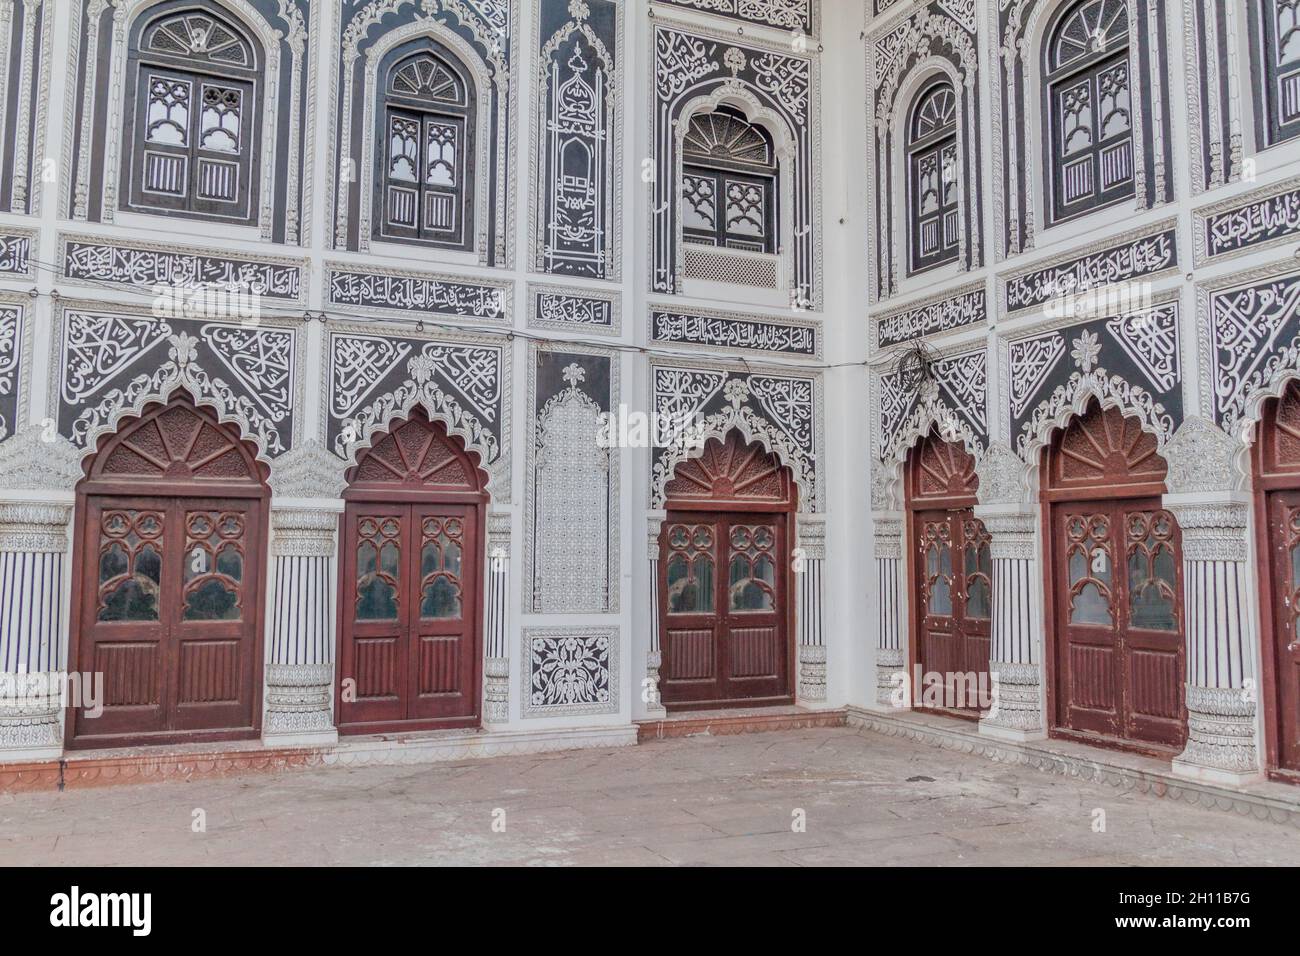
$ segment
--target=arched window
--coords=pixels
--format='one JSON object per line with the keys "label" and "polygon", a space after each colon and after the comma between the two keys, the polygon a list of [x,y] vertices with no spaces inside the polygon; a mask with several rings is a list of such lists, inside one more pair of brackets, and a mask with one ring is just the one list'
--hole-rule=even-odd
{"label": "arched window", "polygon": [[778,196],[776,154],[771,136],[759,126],[748,122],[740,111],[720,106],[712,112],[694,115],[684,140],[683,175],[683,232],[685,241],[763,253],[775,253]]}
{"label": "arched window", "polygon": [[1045,53],[1048,126],[1050,133],[1048,175],[1050,222],[1060,222],[1134,195],[1134,164],[1127,0],[1082,0],[1066,7],[1048,35]]}
{"label": "arched window", "polygon": [[909,171],[911,272],[915,273],[955,260],[958,254],[959,217],[958,213],[959,189],[957,178],[956,97],[952,86],[946,79],[927,86],[918,96],[909,121],[907,137],[907,150]]}
{"label": "arched window", "polygon": [[124,176],[129,183],[123,208],[159,212],[180,212],[194,217],[255,224],[262,91],[260,51],[244,30],[206,5],[141,20],[133,34],[129,52],[129,75],[134,76],[135,96],[128,98],[124,127]]}
{"label": "arched window", "polygon": [[1263,145],[1270,146],[1300,135],[1300,0],[1263,0],[1259,33],[1261,41],[1260,57],[1264,82],[1263,107],[1267,112],[1262,125],[1266,141]]}
{"label": "arched window", "polygon": [[473,84],[450,52],[431,39],[424,38],[400,48],[384,59],[381,108],[375,112],[379,126],[377,142],[384,145],[375,155],[384,163],[376,178],[377,205],[383,212],[376,220],[376,238],[423,242],[461,251],[473,251],[473,154],[475,113]]}

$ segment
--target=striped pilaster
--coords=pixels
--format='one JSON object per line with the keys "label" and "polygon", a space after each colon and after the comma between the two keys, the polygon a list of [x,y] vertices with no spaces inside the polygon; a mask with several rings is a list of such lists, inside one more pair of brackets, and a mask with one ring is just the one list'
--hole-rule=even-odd
{"label": "striped pilaster", "polygon": [[1179,523],[1183,563],[1183,587],[1188,723],[1188,739],[1184,752],[1173,762],[1176,773],[1233,783],[1257,775],[1260,768],[1256,742],[1256,676],[1249,611],[1246,562],[1250,553],[1248,499],[1230,493],[1204,494],[1166,495],[1165,505]]}
{"label": "striped pilaster", "polygon": [[824,598],[822,569],[825,558],[825,539],[826,529],[824,516],[799,515],[797,521],[798,549],[794,556],[793,567],[796,574],[797,605],[796,610],[799,651],[799,669],[798,698],[809,702],[820,702],[826,700],[826,671],[827,653],[824,641]]}
{"label": "striped pilaster", "polygon": [[511,523],[510,512],[493,512],[488,514],[488,584],[486,592],[485,628],[484,699],[484,720],[494,723],[503,723],[509,720],[509,661],[507,649],[508,621],[508,579],[510,563]]}
{"label": "striped pilaster", "polygon": [[1041,577],[1041,565],[1036,541],[1037,509],[1025,504],[977,506],[976,513],[989,533],[993,572],[993,599],[991,627],[990,673],[994,681],[995,705],[980,723],[981,731],[1020,738],[1043,735],[1043,699],[1039,669],[1040,648],[1035,622],[1041,619],[1035,610],[1036,586]]}
{"label": "striped pilaster", "polygon": [[328,742],[337,738],[332,713],[334,673],[336,566],[338,512],[332,509],[272,508],[273,593],[271,634],[267,658],[267,700],[264,736],[282,744],[290,737],[296,742]]}
{"label": "striped pilaster", "polygon": [[901,515],[891,514],[886,516],[875,516],[874,555],[878,595],[877,638],[876,642],[877,704],[884,706],[890,706],[895,674],[905,669],[905,659],[902,632],[903,607],[901,586],[902,532]]}
{"label": "striped pilaster", "polygon": [[662,657],[660,642],[659,591],[660,536],[665,515],[661,512],[650,513],[647,522],[647,556],[649,564],[649,625],[650,629],[646,673],[641,696],[647,712],[650,716],[662,716],[665,712],[659,696],[659,682]]}
{"label": "striped pilaster", "polygon": [[20,753],[25,757],[58,756],[63,748],[59,716],[66,640],[65,581],[68,563],[70,506],[34,503],[0,503],[0,755],[0,759],[13,759]]}

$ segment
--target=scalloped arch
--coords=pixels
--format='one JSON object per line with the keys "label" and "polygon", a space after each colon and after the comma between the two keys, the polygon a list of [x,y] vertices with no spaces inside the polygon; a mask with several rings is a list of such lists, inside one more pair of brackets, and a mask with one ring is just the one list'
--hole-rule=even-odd
{"label": "scalloped arch", "polygon": [[209,408],[214,412],[219,423],[223,425],[234,425],[238,430],[241,440],[250,443],[256,450],[255,459],[271,470],[275,460],[267,451],[261,439],[248,425],[247,421],[237,414],[226,412],[212,397],[204,395],[192,382],[178,377],[168,382],[161,390],[144,393],[134,401],[115,410],[101,425],[87,432],[84,445],[79,449],[81,465],[89,457],[95,454],[102,438],[117,433],[124,419],[143,415],[146,407],[151,404],[168,405],[178,392],[185,392],[196,407]]}
{"label": "scalloped arch", "polygon": [[[347,456],[340,458],[340,478],[345,481],[348,470],[359,464],[362,453],[368,451],[373,447],[376,434],[387,435],[396,421],[407,419],[417,407],[424,412],[430,421],[442,424],[449,436],[459,439],[465,451],[478,457],[477,467],[487,475],[484,489],[494,501],[501,497],[500,490],[503,483],[503,472],[509,468],[509,456],[504,450],[495,461],[490,460],[490,449],[474,440],[472,430],[464,425],[457,425],[447,412],[434,408],[420,394],[411,394],[400,405],[395,403],[383,414],[367,425],[357,441],[347,446]],[[477,421],[467,413],[462,413],[462,418]]]}
{"label": "scalloped arch", "polygon": [[1083,416],[1090,402],[1096,399],[1102,409],[1115,408],[1127,418],[1136,418],[1142,430],[1156,437],[1158,451],[1162,456],[1168,439],[1157,423],[1151,421],[1142,408],[1124,402],[1116,396],[1104,394],[1092,381],[1087,381],[1078,388],[1070,401],[1063,404],[1054,416],[1043,419],[1026,444],[1022,457],[1032,477],[1037,475],[1035,464],[1056,433],[1066,428],[1072,419]]}
{"label": "scalloped arch", "polygon": [[766,421],[751,413],[747,415],[733,415],[723,412],[705,420],[703,429],[691,436],[698,439],[689,446],[682,444],[670,446],[653,469],[651,487],[651,508],[662,509],[666,501],[666,485],[672,478],[678,465],[684,461],[701,457],[707,440],[714,439],[725,442],[727,435],[734,430],[748,443],[756,443],[790,469],[792,477],[799,491],[798,510],[810,512],[820,510],[816,496],[815,475],[809,473],[809,466],[796,455],[790,442]]}

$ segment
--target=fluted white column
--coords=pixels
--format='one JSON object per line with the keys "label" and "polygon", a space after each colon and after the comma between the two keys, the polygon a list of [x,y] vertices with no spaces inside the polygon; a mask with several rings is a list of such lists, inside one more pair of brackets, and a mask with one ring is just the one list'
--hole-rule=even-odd
{"label": "fluted white column", "polygon": [[798,543],[793,562],[797,598],[796,614],[799,655],[798,699],[812,704],[826,701],[826,651],[823,628],[824,603],[822,570],[825,557],[825,516],[808,514],[797,516]]}
{"label": "fluted white column", "polygon": [[990,535],[993,594],[991,625],[990,673],[996,703],[980,721],[980,732],[1019,741],[1045,736],[1040,664],[1041,616],[1037,609],[1037,586],[1042,574],[1035,532],[1038,521],[1037,507],[1025,504],[978,505],[975,510]]}
{"label": "fluted white column", "polygon": [[278,745],[327,745],[338,741],[333,715],[337,573],[337,525],[343,502],[320,502],[313,506],[280,507],[272,504],[272,622],[266,668],[266,716],[262,733],[266,743]]}
{"label": "fluted white column", "polygon": [[1168,466],[1164,504],[1178,522],[1181,536],[1188,737],[1184,750],[1173,762],[1173,772],[1191,778],[1231,784],[1246,783],[1260,775],[1257,745],[1257,695],[1254,644],[1258,632],[1246,566],[1251,550],[1249,531],[1250,496],[1235,489],[1243,482],[1235,463],[1242,458],[1243,444],[1203,417],[1188,416],[1162,451]]}
{"label": "fluted white column", "polygon": [[902,515],[896,512],[877,514],[874,519],[874,552],[879,611],[877,625],[876,660],[877,684],[876,703],[881,706],[891,706],[891,697],[896,686],[894,675],[905,670],[905,646],[903,641],[904,611],[902,588]]}
{"label": "fluted white column", "polygon": [[651,717],[660,717],[666,714],[659,693],[660,670],[662,662],[660,642],[659,589],[660,536],[665,515],[661,510],[649,514],[647,520],[647,556],[649,564],[649,613],[650,637],[645,676],[642,686],[641,698],[647,715]]}
{"label": "fluted white column", "polygon": [[65,679],[63,657],[67,633],[65,601],[69,546],[68,527],[72,510],[68,505],[19,502],[0,503],[0,762],[55,758],[62,754],[61,699]]}
{"label": "fluted white column", "polygon": [[487,545],[488,551],[485,617],[484,702],[484,721],[490,723],[506,723],[509,719],[509,702],[510,668],[507,646],[509,611],[508,595],[511,534],[511,513],[504,511],[490,511],[487,518]]}
{"label": "fluted white column", "polygon": [[1226,494],[1214,500],[1205,495],[1166,495],[1165,504],[1178,521],[1182,541],[1184,621],[1186,648],[1186,703],[1188,714],[1188,738],[1184,751],[1173,761],[1174,772],[1193,778],[1233,784],[1248,782],[1261,772],[1256,744],[1256,673],[1249,618],[1251,607],[1246,566],[1250,551],[1247,496]]}

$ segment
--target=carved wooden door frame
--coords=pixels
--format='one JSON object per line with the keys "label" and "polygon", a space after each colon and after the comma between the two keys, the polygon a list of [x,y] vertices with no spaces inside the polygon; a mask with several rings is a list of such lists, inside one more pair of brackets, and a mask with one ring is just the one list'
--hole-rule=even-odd
{"label": "carved wooden door frame", "polygon": [[[1287,542],[1281,539],[1283,512],[1292,507],[1300,507],[1300,455],[1296,450],[1300,441],[1300,381],[1289,382],[1278,400],[1270,400],[1262,410],[1257,441],[1251,453],[1255,517],[1255,547],[1259,571],[1258,580],[1260,599],[1260,700],[1264,715],[1265,768],[1269,779],[1300,785],[1300,701],[1296,701],[1300,647],[1291,647],[1290,634],[1280,626],[1280,620],[1295,614],[1295,600],[1283,585],[1283,551]],[[1287,727],[1288,712],[1296,726]]]}
{"label": "carved wooden door frame", "polygon": [[[661,673],[661,698],[667,711],[737,707],[789,705],[795,701],[795,613],[790,558],[798,491],[787,467],[756,443],[746,444],[735,430],[728,434],[725,443],[710,438],[701,456],[681,462],[667,486],[666,517],[661,528],[659,572],[656,589],[659,608],[660,647],[665,659]],[[775,613],[761,615],[779,629],[778,639],[782,652],[779,693],[756,698],[667,700],[663,693],[670,668],[668,569],[670,527],[677,523],[713,526],[714,586],[714,610],[709,614],[692,615],[703,628],[705,616],[714,635],[714,662],[726,658],[717,645],[735,614],[729,611],[726,577],[729,573],[730,531],[736,525],[750,525],[762,522],[775,527]],[[734,469],[738,479],[735,483],[710,473],[717,466]],[[715,682],[729,683],[728,676],[715,673]],[[751,475],[761,473],[763,481],[753,481]],[[673,614],[674,624],[683,615]]]}
{"label": "carved wooden door frame", "polygon": [[[964,526],[967,521],[978,522],[982,533],[983,525],[974,515],[978,484],[974,458],[959,443],[946,441],[934,431],[910,450],[904,466],[904,499],[909,559],[906,563],[908,606],[908,687],[915,693],[914,673],[926,667],[921,645],[923,632],[930,632],[922,594],[926,577],[921,537],[924,522],[945,521],[950,539],[953,578],[951,630],[963,649],[962,672],[966,670],[965,654],[967,641],[965,607],[966,588]],[[912,699],[912,707],[970,720],[979,719],[979,710],[922,707],[922,698]],[[992,618],[970,622],[974,638],[988,642]],[[989,673],[986,661],[981,673]]]}
{"label": "carved wooden door frame", "polygon": [[[1044,616],[1048,733],[1051,737],[1079,740],[1106,748],[1166,757],[1182,748],[1188,728],[1185,701],[1186,661],[1186,617],[1183,601],[1181,538],[1174,517],[1162,508],[1167,466],[1159,453],[1155,437],[1142,430],[1136,418],[1126,417],[1116,408],[1103,409],[1094,400],[1082,415],[1075,415],[1043,451],[1040,468],[1041,530],[1044,553]],[[1112,605],[1124,611],[1124,623],[1114,622],[1112,633],[1139,631],[1135,640],[1147,639],[1156,632],[1130,626],[1127,607],[1129,554],[1126,512],[1145,511],[1167,515],[1172,525],[1175,582],[1172,589],[1176,619],[1177,693],[1182,717],[1181,739],[1176,742],[1157,742],[1124,736],[1124,726],[1118,736],[1066,727],[1068,696],[1063,694],[1062,644],[1069,640],[1064,615],[1071,586],[1057,534],[1067,508],[1104,511],[1111,515],[1108,533],[1114,552],[1111,565],[1112,581],[1120,581],[1118,598],[1126,603]],[[1103,468],[1092,467],[1092,474],[1072,477],[1065,474],[1065,460],[1084,462],[1083,456],[1061,451],[1075,429],[1095,428],[1100,420],[1109,441],[1119,443],[1105,450]],[[1132,642],[1118,638],[1125,649]]]}
{"label": "carved wooden door frame", "polygon": [[[270,490],[266,483],[267,468],[256,460],[255,448],[241,438],[235,425],[220,423],[210,408],[196,405],[188,394],[178,392],[165,404],[151,404],[139,415],[124,419],[113,433],[101,437],[96,452],[82,463],[86,476],[77,485],[74,522],[68,672],[93,672],[93,649],[84,645],[93,637],[88,623],[96,608],[101,555],[100,529],[88,521],[92,509],[98,515],[107,507],[130,508],[143,507],[173,516],[162,534],[175,541],[185,528],[171,528],[188,504],[220,512],[223,502],[247,515],[243,536],[241,606],[248,610],[239,627],[247,641],[247,654],[240,669],[249,718],[245,725],[215,729],[189,729],[167,726],[155,731],[100,735],[77,734],[82,721],[72,712],[65,722],[65,747],[77,749],[256,739],[261,733],[264,645],[267,588],[264,561],[268,546]],[[205,424],[192,434],[182,462],[164,438],[162,445],[132,447],[131,439],[143,440],[151,424],[176,409],[183,409]],[[175,699],[174,672],[163,674],[160,709]],[[162,553],[160,575],[179,568],[180,555]],[[238,467],[246,477],[207,477],[207,473]],[[209,442],[214,432],[229,444],[223,449],[215,445],[205,453],[199,442]],[[162,580],[158,590],[177,600],[183,595]],[[167,654],[175,650],[170,634],[162,634]],[[164,723],[173,723],[175,715],[162,714]],[[130,467],[157,475],[131,473]]]}
{"label": "carved wooden door frame", "polygon": [[[486,541],[487,477],[475,459],[441,422],[433,421],[419,408],[406,418],[393,420],[386,431],[375,434],[369,448],[358,454],[358,461],[348,472],[349,485],[342,494],[346,503],[340,541],[336,650],[339,667],[334,696],[339,733],[362,734],[479,727],[482,722]],[[389,716],[368,720],[344,722],[344,681],[356,675],[345,674],[345,662],[353,658],[349,642],[354,635],[357,515],[366,511],[389,511],[404,522],[401,530],[404,592],[399,595],[405,652],[401,708],[407,713],[419,703],[415,687],[417,662],[414,656],[421,619],[411,619],[408,612],[417,592],[412,583],[423,578],[418,559],[422,549],[411,545],[422,533],[414,526],[430,516],[459,517],[464,524],[462,575],[472,594],[465,603],[469,617],[464,623],[469,642],[470,665],[462,670],[462,680],[469,684],[467,713],[450,716]],[[405,461],[412,449],[395,436],[413,425],[435,436],[418,450],[416,461]],[[396,450],[409,467],[405,474],[398,474],[378,456]],[[434,459],[436,450],[449,451],[451,457]]]}

